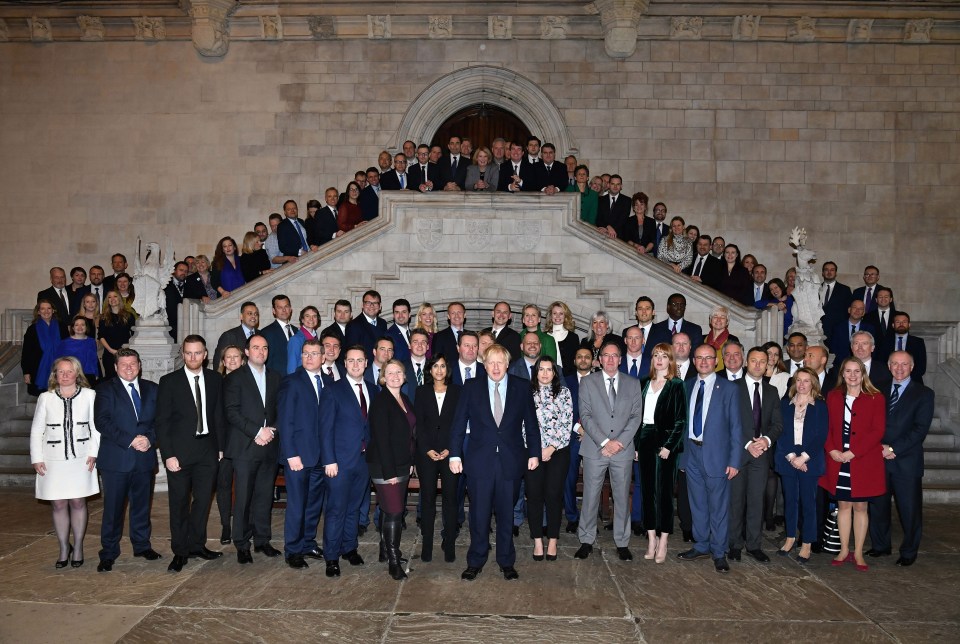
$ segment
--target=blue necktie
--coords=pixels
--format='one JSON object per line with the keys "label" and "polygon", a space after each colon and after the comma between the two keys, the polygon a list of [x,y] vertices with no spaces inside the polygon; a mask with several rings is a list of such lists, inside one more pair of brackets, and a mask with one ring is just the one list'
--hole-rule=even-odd
{"label": "blue necktie", "polygon": [[705,381],[701,379],[699,382],[699,386],[696,398],[695,405],[693,423],[693,431],[695,439],[700,439],[703,432],[702,418],[703,412],[703,405],[705,386]]}
{"label": "blue necktie", "polygon": [[315,374],[316,385],[317,389],[318,403],[321,390],[323,389],[323,385],[321,377],[319,374]]}
{"label": "blue necktie", "polygon": [[632,359],[632,365],[629,371],[629,375],[633,377],[638,377],[637,360],[638,359]]}
{"label": "blue necktie", "polygon": [[898,352],[903,350],[903,337],[901,336],[902,337],[898,337],[897,348]]}
{"label": "blue necktie", "polygon": [[300,238],[301,242],[301,246],[304,251],[308,251],[309,247],[301,226],[296,220],[291,220]]}
{"label": "blue necktie", "polygon": [[465,378],[468,380],[472,378],[471,369],[473,368],[469,367],[465,367]]}
{"label": "blue necktie", "polygon": [[894,383],[893,388],[893,392],[890,397],[888,405],[888,411],[892,411],[899,399],[900,395],[900,390],[901,384]]}
{"label": "blue necktie", "polygon": [[137,390],[134,384],[130,382],[129,386],[131,391],[131,395],[134,405],[138,420],[142,413],[142,403],[140,395]]}

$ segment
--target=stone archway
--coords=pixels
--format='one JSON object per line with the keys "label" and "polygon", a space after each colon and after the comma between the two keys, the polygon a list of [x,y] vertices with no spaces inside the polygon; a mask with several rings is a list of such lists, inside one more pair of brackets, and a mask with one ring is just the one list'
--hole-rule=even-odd
{"label": "stone archway", "polygon": [[486,66],[470,66],[441,77],[424,89],[411,104],[401,122],[391,148],[398,151],[404,140],[429,141],[447,118],[462,109],[475,104],[495,105],[515,114],[542,140],[554,143],[559,157],[578,153],[578,145],[568,131],[559,110],[548,95],[537,85],[520,74],[505,68]]}

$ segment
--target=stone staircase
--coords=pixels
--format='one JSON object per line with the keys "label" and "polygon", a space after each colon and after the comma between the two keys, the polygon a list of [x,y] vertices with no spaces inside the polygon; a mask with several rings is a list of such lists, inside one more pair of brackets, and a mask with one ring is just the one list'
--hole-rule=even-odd
{"label": "stone staircase", "polygon": [[23,485],[32,485],[34,478],[34,471],[30,463],[29,440],[36,399],[30,396],[27,401],[16,404],[0,404],[0,486]]}
{"label": "stone staircase", "polygon": [[931,503],[941,503],[960,504],[960,439],[946,428],[943,428],[940,417],[935,417],[930,430],[924,442],[924,461],[925,471],[923,483],[924,501]]}

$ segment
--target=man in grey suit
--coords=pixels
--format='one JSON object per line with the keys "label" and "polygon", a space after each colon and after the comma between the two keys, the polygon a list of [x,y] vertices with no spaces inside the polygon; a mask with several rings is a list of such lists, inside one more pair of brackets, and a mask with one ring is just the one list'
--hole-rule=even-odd
{"label": "man in grey suit", "polygon": [[580,423],[584,431],[580,452],[583,462],[584,491],[578,535],[581,545],[574,557],[584,560],[591,554],[596,537],[598,509],[605,474],[609,469],[614,505],[613,535],[620,560],[632,560],[632,554],[628,548],[631,532],[629,494],[633,461],[633,440],[642,418],[642,399],[640,381],[619,371],[621,356],[620,345],[615,341],[608,341],[601,346],[599,358],[602,370],[586,377],[580,382],[579,397]]}

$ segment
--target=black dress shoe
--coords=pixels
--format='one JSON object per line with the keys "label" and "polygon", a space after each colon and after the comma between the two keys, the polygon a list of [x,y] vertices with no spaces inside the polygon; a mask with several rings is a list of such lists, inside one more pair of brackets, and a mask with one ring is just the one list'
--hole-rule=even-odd
{"label": "black dress shoe", "polygon": [[902,556],[897,559],[895,563],[897,566],[906,567],[910,566],[916,561],[916,557],[904,557]]}
{"label": "black dress shoe", "polygon": [[304,560],[304,556],[300,554],[294,554],[286,558],[286,562],[289,567],[296,569],[303,569],[308,567],[308,563]]}
{"label": "black dress shoe", "polygon": [[149,561],[157,560],[162,558],[162,556],[151,548],[137,553],[134,553],[134,557],[138,557],[143,558]]}
{"label": "black dress shoe", "polygon": [[274,548],[271,544],[267,543],[260,546],[255,546],[254,551],[255,552],[263,554],[268,557],[272,558],[280,556],[282,553],[278,550]]}
{"label": "black dress shoe", "polygon": [[339,560],[326,560],[326,577],[339,577],[341,573],[339,564]]}
{"label": "black dress shoe", "polygon": [[475,580],[482,570],[482,568],[469,566],[461,573],[461,579],[471,581]]}
{"label": "black dress shoe", "polygon": [[188,557],[184,556],[174,555],[174,556],[171,562],[168,566],[168,571],[176,572],[180,572],[184,566],[188,563]]}
{"label": "black dress shoe", "polygon": [[577,532],[579,523],[578,521],[569,521],[566,526],[565,531],[572,534]]}
{"label": "black dress shoe", "polygon": [[633,556],[630,550],[626,547],[617,547],[617,551],[619,559],[623,561],[629,561],[633,560]]}
{"label": "black dress shoe", "polygon": [[685,531],[687,530],[683,531],[683,541],[687,543],[693,542],[694,541],[692,531]]}
{"label": "black dress shoe", "polygon": [[691,549],[677,554],[677,558],[686,561],[691,561],[703,558],[709,557],[711,555],[709,553],[701,552],[693,548]]}
{"label": "black dress shoe", "polygon": [[607,523],[603,525],[604,530],[611,531],[613,530],[613,523],[611,522],[609,523]]}
{"label": "black dress shoe", "polygon": [[358,525],[358,536],[364,536],[367,531],[367,526],[362,525]]}
{"label": "black dress shoe", "polygon": [[581,544],[574,556],[575,558],[583,560],[587,559],[593,551],[593,546],[590,544]]}
{"label": "black dress shoe", "polygon": [[734,561],[741,561],[741,549],[735,549],[731,548],[727,554],[727,558]]}
{"label": "black dress shoe", "polygon": [[206,560],[211,560],[219,558],[223,556],[223,553],[218,551],[212,551],[204,546],[198,550],[192,551],[188,554],[190,558],[198,558]]}
{"label": "black dress shoe", "polygon": [[230,527],[223,527],[222,530],[220,540],[221,545],[226,545],[230,544],[231,540],[231,531]]}
{"label": "black dress shoe", "polygon": [[519,578],[519,574],[518,573],[513,566],[507,566],[505,567],[501,567],[501,571],[505,580],[515,580]]}
{"label": "black dress shoe", "polygon": [[865,554],[870,557],[876,558],[884,556],[888,556],[891,555],[891,550],[884,550],[868,549]]}
{"label": "black dress shoe", "polygon": [[249,549],[237,549],[237,560],[239,564],[253,564],[253,559],[251,553]]}
{"label": "black dress shoe", "polygon": [[769,556],[764,553],[761,549],[751,550],[749,549],[745,552],[757,561],[761,563],[766,563],[770,562]]}
{"label": "black dress shoe", "polygon": [[514,537],[518,537],[520,532],[520,527],[515,525],[514,527],[513,525],[512,532]]}
{"label": "black dress shoe", "polygon": [[364,561],[361,555],[355,550],[351,550],[343,555],[343,558],[347,560],[352,566],[356,566],[363,565]]}
{"label": "black dress shoe", "polygon": [[714,560],[715,568],[717,572],[722,573],[729,573],[730,567],[725,557],[721,557]]}
{"label": "black dress shoe", "polygon": [[99,562],[97,569],[98,572],[111,572],[114,563],[114,559],[104,559]]}
{"label": "black dress shoe", "polygon": [[323,559],[323,549],[318,547],[319,548],[313,548],[307,551],[299,554],[303,558],[309,558],[318,560]]}

